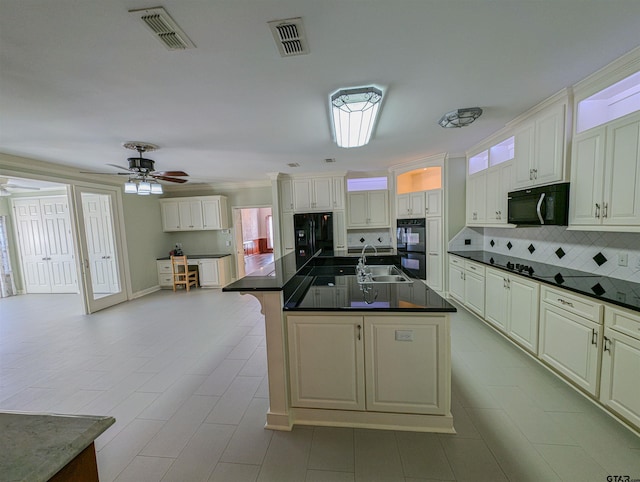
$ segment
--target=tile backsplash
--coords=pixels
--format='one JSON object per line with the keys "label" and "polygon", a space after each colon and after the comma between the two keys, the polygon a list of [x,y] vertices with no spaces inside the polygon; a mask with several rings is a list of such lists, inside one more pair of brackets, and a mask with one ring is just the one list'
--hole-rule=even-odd
{"label": "tile backsplash", "polygon": [[[640,283],[640,234],[586,231],[571,231],[559,226],[527,228],[463,228],[449,243],[449,249],[458,251],[467,250],[482,250],[569,268],[600,275]],[[618,261],[625,262],[627,266],[621,266]]]}
{"label": "tile backsplash", "polygon": [[347,234],[347,242],[348,248],[361,248],[366,244],[377,247],[388,247],[392,246],[391,232],[388,230],[349,230]]}

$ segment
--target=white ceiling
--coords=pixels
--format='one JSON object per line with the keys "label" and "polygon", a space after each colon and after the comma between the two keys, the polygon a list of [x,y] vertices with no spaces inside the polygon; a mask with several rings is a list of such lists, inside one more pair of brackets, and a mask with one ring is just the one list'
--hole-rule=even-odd
{"label": "white ceiling", "polygon": [[[123,165],[132,153],[121,146],[130,140],[156,143],[162,148],[150,155],[159,170],[185,170],[198,180],[228,181],[265,179],[268,172],[370,171],[444,152],[458,155],[540,101],[597,70],[639,45],[640,0],[164,0],[161,4],[198,47],[192,50],[168,51],[127,10],[158,6],[148,0],[0,0],[0,152],[73,166],[83,170],[108,171],[107,162]],[[354,149],[338,149],[329,132],[328,95],[338,88],[374,84],[387,90],[377,131],[370,145]],[[302,16],[311,54],[281,59],[267,24],[268,20]],[[482,106],[485,114],[469,128],[443,130],[436,122],[445,111],[472,106]],[[286,166],[293,161],[302,165],[295,170]],[[336,158],[336,164],[324,164],[324,158]]]}

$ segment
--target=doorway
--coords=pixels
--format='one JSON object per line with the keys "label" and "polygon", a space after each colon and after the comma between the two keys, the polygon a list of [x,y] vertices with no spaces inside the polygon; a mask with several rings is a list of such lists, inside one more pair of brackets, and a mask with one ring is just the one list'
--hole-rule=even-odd
{"label": "doorway", "polygon": [[235,233],[235,248],[238,278],[246,276],[265,276],[271,274],[274,270],[273,264],[274,260],[273,219],[271,207],[245,207],[241,208],[233,208],[233,221]]}

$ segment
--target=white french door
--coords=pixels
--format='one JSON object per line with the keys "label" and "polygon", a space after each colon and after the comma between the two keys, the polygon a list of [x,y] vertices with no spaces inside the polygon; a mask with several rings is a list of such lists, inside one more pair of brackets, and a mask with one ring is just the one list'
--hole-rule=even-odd
{"label": "white french door", "polygon": [[14,219],[23,269],[25,289],[26,293],[77,293],[76,266],[70,213],[67,196],[49,196],[51,197],[17,199],[13,201]]}
{"label": "white french door", "polygon": [[91,313],[127,300],[127,292],[123,290],[124,270],[124,262],[122,254],[122,240],[118,222],[116,222],[117,203],[116,192],[111,190],[74,186],[74,192],[77,217],[78,233],[81,246],[83,283],[86,312]]}

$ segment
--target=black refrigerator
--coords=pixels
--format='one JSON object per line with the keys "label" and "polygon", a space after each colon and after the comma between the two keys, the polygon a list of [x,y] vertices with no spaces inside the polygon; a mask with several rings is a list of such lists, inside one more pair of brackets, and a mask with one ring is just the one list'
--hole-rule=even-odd
{"label": "black refrigerator", "polygon": [[304,214],[294,214],[295,251],[296,253],[296,264],[298,269],[305,264],[317,251],[322,250],[323,255],[333,255],[333,228],[332,213],[304,213]]}

